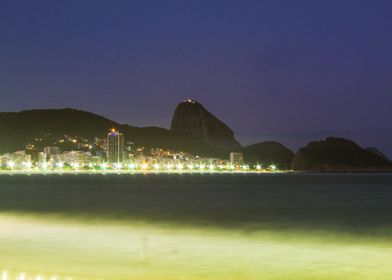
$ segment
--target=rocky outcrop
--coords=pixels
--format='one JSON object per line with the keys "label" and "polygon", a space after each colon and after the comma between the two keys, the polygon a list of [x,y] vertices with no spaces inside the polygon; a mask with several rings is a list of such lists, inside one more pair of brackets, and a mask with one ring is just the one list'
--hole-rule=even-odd
{"label": "rocky outcrop", "polygon": [[300,171],[369,171],[392,170],[392,163],[381,156],[371,151],[364,149],[352,141],[342,138],[329,137],[324,140],[311,142],[305,147],[300,149],[295,156],[292,165],[292,169]]}
{"label": "rocky outcrop", "polygon": [[290,169],[292,161],[294,157],[294,152],[289,149],[283,145],[277,142],[273,141],[267,141],[243,147],[244,158],[246,162],[253,165],[257,164],[261,164],[263,167],[267,167],[271,165],[276,165],[280,169]]}
{"label": "rocky outcrop", "polygon": [[218,147],[227,151],[235,151],[241,148],[240,144],[235,140],[233,132],[229,127],[209,112],[199,103],[193,100],[188,99],[177,106],[171,124],[171,130],[174,132],[189,135],[200,139],[206,143]]}

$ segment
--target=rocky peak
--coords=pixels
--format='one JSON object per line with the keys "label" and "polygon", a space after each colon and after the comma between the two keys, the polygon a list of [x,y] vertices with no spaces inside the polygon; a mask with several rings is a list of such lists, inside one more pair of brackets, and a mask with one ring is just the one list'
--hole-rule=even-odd
{"label": "rocky peak", "polygon": [[208,144],[216,146],[228,151],[233,151],[241,148],[240,144],[235,140],[233,131],[225,124],[209,112],[197,101],[191,99],[187,99],[178,105],[173,116],[171,126],[171,130],[178,133],[187,134],[199,138]]}

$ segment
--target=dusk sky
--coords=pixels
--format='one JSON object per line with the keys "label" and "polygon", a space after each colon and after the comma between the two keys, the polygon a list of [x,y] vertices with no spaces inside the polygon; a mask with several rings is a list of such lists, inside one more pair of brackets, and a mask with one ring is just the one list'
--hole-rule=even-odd
{"label": "dusk sky", "polygon": [[349,137],[364,146],[374,146],[392,156],[392,1],[171,1],[9,1],[0,1],[0,111],[17,111],[35,108],[59,108],[70,107],[91,111],[122,123],[138,126],[169,126],[176,104],[188,97],[196,99],[233,129],[238,139],[244,144],[274,139],[294,149],[305,145],[310,140],[332,135]]}

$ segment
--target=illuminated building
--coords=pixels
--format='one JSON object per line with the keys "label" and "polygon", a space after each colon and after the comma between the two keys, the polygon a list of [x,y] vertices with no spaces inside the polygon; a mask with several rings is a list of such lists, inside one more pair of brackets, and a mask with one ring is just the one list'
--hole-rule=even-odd
{"label": "illuminated building", "polygon": [[53,146],[48,146],[43,149],[43,151],[46,155],[50,157],[50,156],[55,155],[61,154],[61,149],[59,147]]}
{"label": "illuminated building", "polygon": [[38,161],[37,161],[39,165],[46,164],[47,160],[47,156],[46,153],[42,152],[41,151],[38,155]]}
{"label": "illuminated building", "polygon": [[123,161],[124,157],[124,139],[123,134],[118,131],[117,132],[114,128],[108,133],[107,138],[107,161],[111,163],[120,163]]}
{"label": "illuminated building", "polygon": [[244,161],[243,154],[239,152],[231,152],[230,155],[230,163],[235,166],[242,165]]}
{"label": "illuminated building", "polygon": [[85,164],[85,158],[86,156],[84,152],[80,151],[66,151],[68,152],[64,152],[62,156],[63,159],[62,159],[64,163],[71,166],[77,163],[77,164],[81,166]]}
{"label": "illuminated building", "polygon": [[32,166],[31,156],[25,153],[25,151],[15,151],[17,152],[4,154],[0,159],[0,167],[3,166],[12,169],[22,169],[31,168]]}

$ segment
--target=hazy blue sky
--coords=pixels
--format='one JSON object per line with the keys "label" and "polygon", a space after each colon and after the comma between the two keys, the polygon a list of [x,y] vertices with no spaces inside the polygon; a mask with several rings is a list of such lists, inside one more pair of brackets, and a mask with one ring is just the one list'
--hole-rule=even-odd
{"label": "hazy blue sky", "polygon": [[0,9],[0,111],[15,111],[33,108],[54,108],[71,107],[92,111],[118,121],[138,126],[155,125],[168,127],[175,104],[188,97],[196,99],[230,126],[243,143],[255,142],[259,140],[276,139],[294,148],[305,144],[310,139],[336,134],[349,137],[366,146],[376,146],[392,155],[392,1],[212,1],[96,1],[38,1],[2,0]]}

